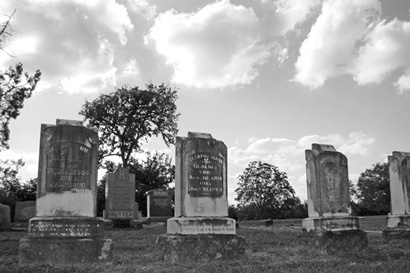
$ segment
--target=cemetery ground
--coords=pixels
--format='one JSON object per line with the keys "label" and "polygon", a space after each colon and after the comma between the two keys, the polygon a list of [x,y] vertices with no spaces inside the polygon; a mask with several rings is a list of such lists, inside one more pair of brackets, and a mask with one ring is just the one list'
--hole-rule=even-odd
{"label": "cemetery ground", "polygon": [[155,242],[158,235],[166,233],[166,226],[162,223],[152,223],[139,230],[129,229],[117,229],[105,231],[105,237],[114,239],[114,257],[111,264],[61,265],[42,264],[32,265],[19,268],[18,263],[19,242],[20,238],[27,236],[27,232],[7,231],[0,232],[0,272],[85,272],[89,273],[98,272],[410,272],[410,243],[406,240],[390,242],[383,242],[381,232],[386,226],[386,216],[369,216],[361,219],[361,229],[368,231],[368,248],[358,253],[331,255],[324,254],[314,247],[304,244],[297,236],[302,233],[301,228],[301,219],[283,220],[273,220],[273,226],[266,227],[264,221],[240,221],[237,234],[246,237],[247,244],[246,255],[240,259],[228,261],[197,262],[196,264],[181,264],[171,265],[160,260],[156,253]]}

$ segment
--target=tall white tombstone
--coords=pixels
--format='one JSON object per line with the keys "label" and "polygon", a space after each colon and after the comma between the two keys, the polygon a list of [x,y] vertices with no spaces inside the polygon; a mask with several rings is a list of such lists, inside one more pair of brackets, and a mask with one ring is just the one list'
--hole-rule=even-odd
{"label": "tall white tombstone", "polygon": [[[355,249],[359,250],[367,245],[367,238],[365,233],[360,230],[359,221],[359,217],[351,216],[349,189],[348,169],[347,158],[341,153],[337,151],[332,145],[318,144],[312,144],[312,150],[305,150],[306,160],[306,173],[307,185],[308,207],[308,214],[309,218],[303,219],[302,226],[305,231],[317,234],[320,238],[322,250],[326,252],[329,250],[328,246],[323,237],[335,238],[328,243],[335,249],[347,247],[345,250]],[[351,242],[351,244],[345,242],[347,241]],[[341,240],[343,242],[338,245]]]}
{"label": "tall white tombstone", "polygon": [[[201,259],[210,260],[220,257],[226,259],[244,254],[245,238],[236,235],[236,225],[235,220],[228,217],[227,186],[227,147],[223,142],[215,139],[209,134],[188,132],[188,137],[176,137],[176,166],[175,189],[175,216],[167,221],[167,235],[159,236],[157,241],[161,244],[162,252],[164,259],[174,262],[181,261],[189,262]],[[198,249],[192,250],[191,245],[195,245]]]}
{"label": "tall white tombstone", "polygon": [[401,238],[410,236],[410,153],[404,152],[393,151],[392,155],[388,156],[391,202],[391,214],[387,216],[387,229],[383,231],[383,238],[388,239],[396,237]]}
{"label": "tall white tombstone", "polygon": [[20,240],[20,264],[35,262],[49,262],[53,264],[92,261],[108,261],[112,257],[111,246],[111,239],[103,239],[103,221],[96,218],[97,203],[96,198],[97,169],[98,135],[96,131],[84,127],[81,121],[62,120],[58,119],[56,125],[41,124],[39,163],[36,208],[36,216],[30,219],[29,228],[29,238]]}

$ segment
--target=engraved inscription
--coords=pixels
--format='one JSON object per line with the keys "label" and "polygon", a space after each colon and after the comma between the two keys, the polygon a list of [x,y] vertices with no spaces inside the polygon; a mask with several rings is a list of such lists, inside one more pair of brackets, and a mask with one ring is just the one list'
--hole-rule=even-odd
{"label": "engraved inscription", "polygon": [[208,153],[198,153],[192,155],[188,157],[188,191],[189,195],[196,197],[221,197],[223,194],[223,167],[224,159],[220,156]]}
{"label": "engraved inscription", "polygon": [[89,148],[81,144],[73,142],[64,142],[58,143],[49,146],[47,150],[47,159],[46,190],[49,192],[54,192],[69,191],[73,189],[91,189],[91,174],[89,170],[92,164],[91,152]]}

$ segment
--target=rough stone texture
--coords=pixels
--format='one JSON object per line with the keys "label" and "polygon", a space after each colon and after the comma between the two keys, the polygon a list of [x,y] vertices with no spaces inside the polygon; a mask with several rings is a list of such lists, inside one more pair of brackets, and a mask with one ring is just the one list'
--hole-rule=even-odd
{"label": "rough stone texture", "polygon": [[58,264],[84,263],[99,262],[105,262],[109,263],[112,259],[112,254],[113,244],[111,239],[93,239],[89,238],[85,239],[73,238],[24,238],[20,240],[20,245],[19,266],[27,264],[45,263]]}
{"label": "rough stone texture", "polygon": [[310,218],[317,217],[321,217],[346,216],[350,215],[351,210],[350,206],[349,185],[347,158],[341,153],[336,151],[332,145],[312,144],[312,150],[305,150],[306,160],[306,171],[308,202],[308,214]]}
{"label": "rough stone texture", "polygon": [[343,231],[328,231],[320,233],[314,232],[304,232],[298,236],[298,241],[304,244],[307,244],[313,246],[318,247],[321,252],[331,255],[336,254],[340,254],[356,252],[363,250],[367,245],[367,235],[365,231],[359,230],[345,230]]}
{"label": "rough stone texture", "polygon": [[410,215],[410,153],[394,151],[391,156],[388,156],[390,186],[392,215]]}
{"label": "rough stone texture", "polygon": [[382,237],[384,241],[389,242],[387,241],[398,240],[410,240],[410,228],[388,228],[382,231]]}
{"label": "rough stone texture", "polygon": [[189,264],[193,264],[200,261],[207,261],[220,259],[225,260],[239,258],[245,254],[245,239],[243,236],[235,235],[161,235],[157,237],[157,246],[159,250],[159,255],[163,260],[173,264],[178,263]]}

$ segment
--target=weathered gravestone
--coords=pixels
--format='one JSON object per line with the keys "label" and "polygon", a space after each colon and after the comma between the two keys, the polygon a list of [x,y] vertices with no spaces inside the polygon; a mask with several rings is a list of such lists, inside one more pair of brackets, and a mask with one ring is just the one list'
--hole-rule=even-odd
{"label": "weathered gravestone", "polygon": [[11,226],[10,207],[10,206],[3,204],[0,203],[0,231],[3,230],[9,230]]}
{"label": "weathered gravestone", "polygon": [[385,240],[394,239],[400,239],[405,238],[410,239],[410,162],[410,153],[394,151],[391,156],[388,156],[391,203],[391,214],[387,216],[387,229],[383,230],[383,237]]}
{"label": "weathered gravestone", "polygon": [[39,164],[36,207],[36,217],[30,219],[28,238],[20,239],[20,250],[19,265],[35,263],[68,264],[90,262],[108,262],[112,257],[112,239],[103,239],[103,221],[96,218],[96,193],[97,171],[98,136],[96,131],[84,127],[80,121],[57,120],[57,125],[41,125]]}
{"label": "weathered gravestone", "polygon": [[35,217],[36,207],[36,201],[25,201],[21,202],[16,202],[15,212],[14,223],[15,226],[24,225],[28,225],[30,219],[34,217]]}
{"label": "weathered gravestone", "polygon": [[316,241],[315,244],[319,246],[322,251],[330,254],[340,252],[347,252],[360,250],[367,246],[367,234],[359,228],[359,218],[351,215],[347,158],[341,153],[336,151],[332,145],[312,144],[312,150],[306,150],[306,171],[307,185],[308,207],[308,214],[309,218],[303,219],[302,224],[303,229],[308,232],[306,236]]}
{"label": "weathered gravestone", "polygon": [[129,173],[128,169],[119,166],[114,173],[109,173],[106,180],[105,219],[109,221],[112,221],[113,227],[131,227],[142,226],[142,220],[139,226],[135,219],[137,214],[138,206],[135,202],[135,174]]}
{"label": "weathered gravestone", "polygon": [[147,218],[151,220],[157,221],[161,221],[169,219],[173,216],[172,207],[172,192],[164,189],[155,189],[147,192]]}
{"label": "weathered gravestone", "polygon": [[167,234],[158,236],[157,243],[160,253],[164,260],[173,263],[181,262],[186,263],[194,263],[199,260],[229,259],[239,257],[245,253],[245,237],[236,235],[235,220],[228,217],[227,187],[227,148],[224,143],[213,138],[210,134],[194,133],[189,132],[187,137],[177,137],[176,142],[175,212],[175,216],[167,221]]}

